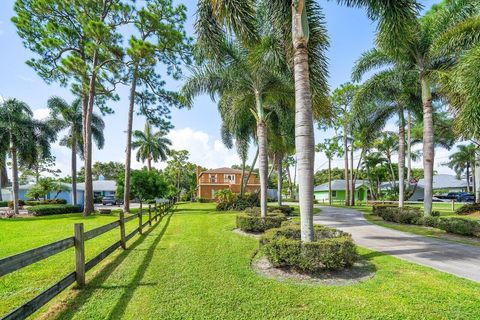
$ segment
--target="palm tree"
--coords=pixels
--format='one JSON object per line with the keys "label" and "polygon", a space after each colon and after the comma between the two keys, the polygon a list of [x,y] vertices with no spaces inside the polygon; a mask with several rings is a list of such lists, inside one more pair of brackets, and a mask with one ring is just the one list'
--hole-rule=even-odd
{"label": "palm tree", "polygon": [[[50,117],[47,121],[57,132],[61,130],[67,130],[67,134],[60,140],[60,145],[70,148],[71,152],[71,165],[72,187],[72,204],[77,205],[77,153],[83,158],[84,147],[82,131],[83,133],[82,108],[80,99],[76,99],[70,104],[63,99],[55,96],[48,99],[47,106],[50,110]],[[92,116],[92,126],[91,124],[92,137],[98,148],[102,149],[104,145],[104,137],[103,132],[105,125],[103,119],[98,115],[94,113]]]}
{"label": "palm tree", "polygon": [[317,152],[324,152],[324,153],[328,160],[328,173],[329,201],[329,205],[332,205],[332,192],[331,179],[332,181],[331,172],[331,162],[334,157],[338,156],[342,156],[344,150],[340,147],[338,143],[338,139],[334,138],[335,139],[327,139],[322,143],[317,144],[316,149]]}
{"label": "palm tree", "polygon": [[[296,147],[299,173],[301,224],[301,235],[302,241],[313,241],[313,181],[314,157],[313,114],[320,115],[324,110],[327,103],[326,59],[324,53],[328,43],[321,10],[313,0],[270,0],[260,2],[259,6],[267,8],[269,21],[283,41],[283,46],[287,60],[294,71],[295,76],[296,126]],[[255,2],[251,0],[200,0],[197,9],[198,19],[196,25],[199,43],[203,43],[210,51],[215,52],[219,50],[218,43],[224,32],[221,26],[226,26],[228,30],[232,30],[238,39],[249,41],[256,38],[255,9]],[[379,30],[397,35],[401,34],[417,11],[419,6],[415,0],[393,1],[337,0],[340,4],[367,7],[369,17],[376,19],[380,18]]]}
{"label": "palm tree", "polygon": [[[474,144],[470,144],[466,145],[458,145],[458,151],[454,153],[449,156],[449,162],[445,164],[450,168],[454,170],[459,178],[465,171],[467,182],[467,190],[471,192],[470,185],[470,175],[472,169],[473,171],[472,176],[476,177],[475,176],[475,160],[476,154],[478,147]],[[475,182],[474,184],[474,191],[475,189]]]}
{"label": "palm tree", "polygon": [[432,187],[433,179],[434,153],[434,136],[432,94],[432,87],[441,72],[451,65],[452,61],[447,53],[438,54],[433,50],[441,40],[442,36],[449,28],[473,14],[475,10],[465,6],[465,0],[454,0],[435,7],[422,17],[409,17],[406,25],[404,25],[402,33],[395,33],[380,29],[376,38],[377,47],[363,54],[358,63],[354,77],[358,81],[364,73],[368,71],[393,65],[407,73],[410,73],[418,78],[421,91],[423,114],[423,158],[425,179],[424,200],[424,215],[431,215],[433,191]]}
{"label": "palm tree", "polygon": [[[399,207],[403,207],[405,196],[405,181],[404,177],[406,152],[405,147],[408,143],[408,158],[411,159],[411,131],[409,126],[407,143],[405,131],[405,111],[414,108],[419,105],[420,98],[417,92],[417,79],[412,77],[395,68],[378,72],[368,80],[362,84],[354,99],[354,108],[360,110],[364,105],[369,104],[377,107],[373,110],[369,110],[377,114],[377,121],[381,121],[383,127],[386,123],[393,115],[397,115],[399,125],[398,136],[398,162],[399,192]],[[411,123],[410,117],[407,123]],[[354,67],[354,74],[356,71],[356,67]],[[409,169],[411,165],[409,162]]]}
{"label": "palm tree", "polygon": [[223,42],[218,43],[217,55],[221,55],[221,62],[217,62],[218,56],[210,58],[207,63],[195,69],[192,76],[187,80],[183,88],[183,94],[190,103],[193,97],[202,93],[209,93],[212,97],[219,96],[220,100],[219,107],[222,114],[251,113],[256,123],[256,136],[259,153],[258,159],[259,163],[261,211],[261,216],[266,218],[267,210],[268,164],[267,144],[268,145],[267,130],[268,116],[282,101],[291,99],[293,91],[289,77],[285,75],[284,70],[277,71],[272,66],[271,55],[275,54],[271,49],[272,45],[270,43],[275,41],[272,37],[266,36],[259,42],[245,46],[237,40],[224,37]]}
{"label": "palm tree", "polygon": [[44,122],[33,119],[33,113],[27,104],[15,99],[9,99],[0,104],[0,135],[8,147],[7,151],[12,161],[12,179],[13,189],[14,215],[19,213],[18,201],[19,197],[18,168],[18,161],[20,160],[26,164],[33,164],[34,161],[39,158],[39,153],[46,156],[50,155],[50,142],[54,141],[56,137],[55,131],[48,125]]}
{"label": "palm tree", "polygon": [[159,159],[164,162],[170,152],[171,141],[164,136],[164,132],[160,131],[154,133],[150,124],[147,120],[144,127],[144,131],[135,130],[133,133],[134,140],[132,144],[133,149],[138,149],[136,156],[137,161],[145,162],[147,159],[147,166],[149,172],[152,168],[151,164],[152,160],[156,163]]}

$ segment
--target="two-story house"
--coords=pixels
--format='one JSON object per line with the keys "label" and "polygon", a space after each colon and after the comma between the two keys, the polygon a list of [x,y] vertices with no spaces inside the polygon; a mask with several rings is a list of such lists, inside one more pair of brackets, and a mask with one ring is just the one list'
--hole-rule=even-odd
{"label": "two-story house", "polygon": [[[215,198],[215,192],[224,189],[229,189],[233,192],[238,194],[240,192],[242,176],[242,170],[227,168],[221,168],[202,171],[200,167],[197,167],[197,197],[212,200]],[[255,172],[252,172],[245,188],[245,192],[257,192],[260,188],[260,182]],[[247,171],[242,179],[247,179],[248,173]]]}

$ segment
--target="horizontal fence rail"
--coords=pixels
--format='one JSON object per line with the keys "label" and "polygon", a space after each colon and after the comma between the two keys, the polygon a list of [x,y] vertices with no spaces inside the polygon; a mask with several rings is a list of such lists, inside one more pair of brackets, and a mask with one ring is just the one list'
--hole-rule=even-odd
{"label": "horizontal fence rail", "polygon": [[[175,203],[172,201],[163,201],[160,203],[155,203],[152,210],[152,205],[148,205],[148,211],[144,211],[142,207],[138,213],[125,218],[123,212],[120,215],[120,219],[97,228],[86,231],[83,230],[83,223],[78,223],[74,225],[74,236],[61,240],[8,257],[0,259],[0,277],[52,256],[72,247],[75,247],[75,271],[70,273],[53,285],[29,301],[11,311],[11,312],[1,317],[0,320],[24,319],[32,314],[60,293],[75,282],[80,289],[85,285],[85,273],[97,265],[117,249],[121,247],[125,249],[127,241],[134,237],[137,233],[142,235],[142,231],[147,225],[152,226],[152,220],[156,221],[168,213]],[[93,239],[120,226],[120,240],[111,245],[87,262],[85,262],[85,241]],[[136,218],[138,219],[138,227],[134,229],[131,233],[125,236],[125,223]],[[144,222],[142,220],[144,214],[148,214],[148,220]]]}

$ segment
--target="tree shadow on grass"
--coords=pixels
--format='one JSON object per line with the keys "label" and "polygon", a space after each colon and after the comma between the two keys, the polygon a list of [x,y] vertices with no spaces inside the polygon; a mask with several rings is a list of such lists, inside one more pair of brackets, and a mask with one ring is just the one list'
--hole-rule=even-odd
{"label": "tree shadow on grass", "polygon": [[[87,303],[97,289],[106,289],[113,290],[124,289],[125,291],[117,302],[109,316],[110,319],[118,319],[123,314],[137,287],[142,286],[154,286],[158,283],[140,283],[152,258],[156,247],[159,243],[168,228],[173,212],[167,216],[161,218],[146,231],[129,246],[128,249],[119,254],[114,260],[105,265],[101,271],[91,279],[85,288],[81,291],[63,307],[61,312],[55,315],[56,318],[63,319],[72,319],[77,311]],[[165,217],[166,221],[161,231],[155,238],[137,269],[134,277],[129,284],[116,286],[102,285],[109,277],[123,262],[129,255],[134,250],[144,242],[152,231],[162,222]],[[53,315],[47,312],[45,320]]]}

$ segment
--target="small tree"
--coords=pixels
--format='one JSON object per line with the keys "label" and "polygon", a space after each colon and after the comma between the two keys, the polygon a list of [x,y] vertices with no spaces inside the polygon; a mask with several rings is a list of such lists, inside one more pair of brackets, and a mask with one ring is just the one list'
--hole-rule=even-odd
{"label": "small tree", "polygon": [[339,146],[337,137],[332,139],[327,139],[322,143],[317,144],[316,149],[317,152],[321,152],[323,151],[328,160],[328,173],[329,195],[329,205],[332,205],[332,189],[331,182],[332,178],[331,171],[331,163],[332,159],[336,156],[341,156],[343,155],[343,151],[341,147]]}
{"label": "small tree", "polygon": [[[143,170],[131,170],[130,188],[130,198],[135,198],[139,200],[141,209],[145,200],[159,198],[167,197],[170,190],[170,187],[163,174],[156,170],[148,171],[150,170],[141,169]],[[116,196],[120,198],[124,195],[124,175],[122,174],[117,180],[117,185]]]}

